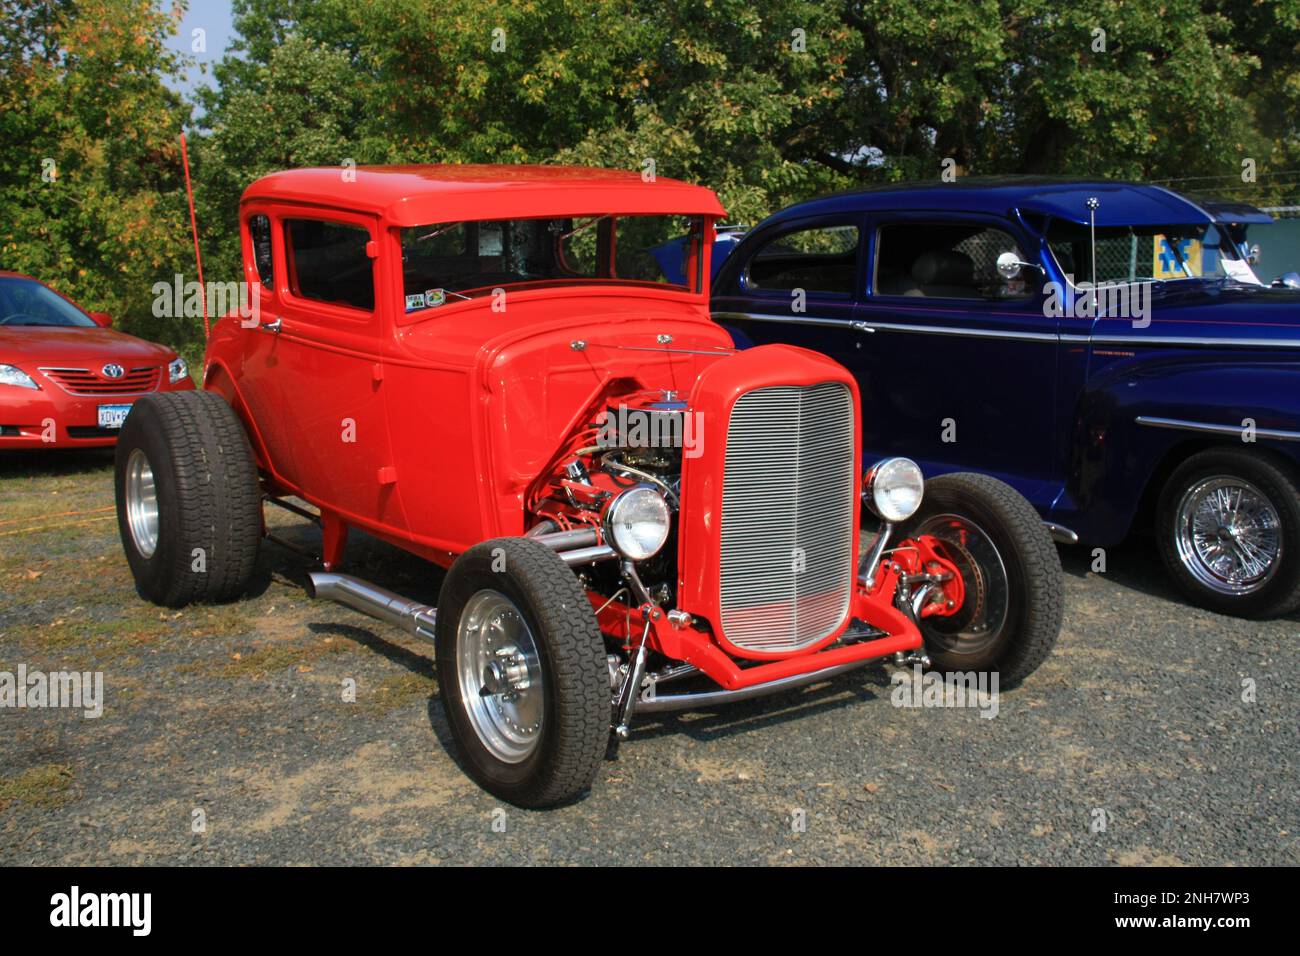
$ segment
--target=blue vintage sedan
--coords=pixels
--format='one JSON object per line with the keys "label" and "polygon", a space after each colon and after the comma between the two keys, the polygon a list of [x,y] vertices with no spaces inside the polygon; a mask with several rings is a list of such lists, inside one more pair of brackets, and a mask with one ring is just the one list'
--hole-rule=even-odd
{"label": "blue vintage sedan", "polygon": [[756,226],[726,259],[713,290],[712,310],[741,347],[780,341],[829,353],[854,372],[863,396],[863,458],[907,455],[929,474],[975,470],[1006,480],[1032,502],[1060,539],[1107,547],[1126,537],[1140,522],[1153,525],[1161,555],[1175,581],[1196,602],[1222,612],[1247,616],[1284,615],[1300,605],[1300,293],[1256,278],[1223,219],[1173,190],[1140,184],[1016,177],[884,186],[831,196],[787,208]]}

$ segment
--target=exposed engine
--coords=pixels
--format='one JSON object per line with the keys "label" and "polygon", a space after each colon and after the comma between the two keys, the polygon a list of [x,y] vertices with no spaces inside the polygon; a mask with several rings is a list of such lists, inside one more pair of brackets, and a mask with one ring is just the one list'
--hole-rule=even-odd
{"label": "exposed engine", "polygon": [[[687,402],[677,393],[665,390],[644,390],[621,395],[606,402],[571,443],[536,493],[531,508],[537,522],[528,532],[533,535],[585,529],[595,530],[604,546],[615,552],[576,569],[592,589],[612,595],[627,585],[622,567],[625,560],[635,561],[636,576],[653,601],[663,607],[674,607],[677,575],[677,523],[683,456],[692,454],[701,436]],[[641,603],[641,595],[631,594],[625,597],[634,606]]]}

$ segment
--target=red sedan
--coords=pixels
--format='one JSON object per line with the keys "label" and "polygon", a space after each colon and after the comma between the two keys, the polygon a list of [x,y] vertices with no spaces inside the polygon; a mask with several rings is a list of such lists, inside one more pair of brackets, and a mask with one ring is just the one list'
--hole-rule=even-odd
{"label": "red sedan", "polygon": [[172,349],[111,329],[111,319],[103,313],[88,313],[38,280],[11,272],[0,272],[0,449],[112,446],[134,399],[149,392],[194,389],[185,363]]}

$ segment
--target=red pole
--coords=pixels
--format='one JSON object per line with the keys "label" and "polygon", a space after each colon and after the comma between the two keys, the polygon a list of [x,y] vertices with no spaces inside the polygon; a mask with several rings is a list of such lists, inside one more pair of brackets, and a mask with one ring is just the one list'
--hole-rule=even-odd
{"label": "red pole", "polygon": [[185,135],[181,131],[180,142],[193,238],[204,323],[205,341],[210,337],[209,321],[206,304],[206,288],[204,284],[193,194],[190,175]]}

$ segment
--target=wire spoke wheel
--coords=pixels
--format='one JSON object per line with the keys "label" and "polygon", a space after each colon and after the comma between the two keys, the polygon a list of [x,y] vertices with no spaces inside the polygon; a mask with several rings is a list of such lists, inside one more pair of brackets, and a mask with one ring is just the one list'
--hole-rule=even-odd
{"label": "wire spoke wheel", "polygon": [[1188,572],[1206,587],[1218,593],[1231,596],[1250,594],[1262,589],[1275,574],[1282,555],[1282,539],[1279,514],[1266,495],[1249,482],[1237,477],[1221,475],[1202,480],[1188,489],[1179,502],[1176,517],[1176,545],[1179,558]]}

